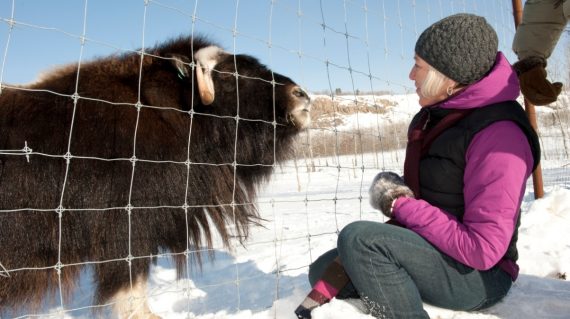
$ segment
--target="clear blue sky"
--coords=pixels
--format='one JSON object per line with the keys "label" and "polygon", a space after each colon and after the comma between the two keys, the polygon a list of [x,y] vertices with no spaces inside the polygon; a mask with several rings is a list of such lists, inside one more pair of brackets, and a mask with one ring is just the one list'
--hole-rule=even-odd
{"label": "clear blue sky", "polygon": [[[514,31],[511,1],[482,0],[460,1],[438,0],[239,0],[170,0],[148,1],[145,10],[145,0],[1,0],[0,5],[0,61],[4,66],[1,80],[6,83],[19,84],[33,81],[39,73],[58,65],[74,62],[80,58],[81,46],[80,36],[85,32],[86,41],[84,46],[82,59],[87,60],[125,50],[137,50],[143,45],[150,46],[169,38],[192,31],[209,37],[228,51],[254,55],[277,72],[289,76],[311,91],[340,88],[344,91],[390,90],[400,93],[413,86],[407,75],[412,64],[413,48],[418,35],[430,24],[445,16],[460,12],[469,12],[485,16],[498,32],[501,48],[512,62],[514,58],[510,48]],[[12,30],[8,21],[12,18],[16,22]],[[197,19],[192,21],[194,11]],[[234,38],[234,25],[237,32]]]}

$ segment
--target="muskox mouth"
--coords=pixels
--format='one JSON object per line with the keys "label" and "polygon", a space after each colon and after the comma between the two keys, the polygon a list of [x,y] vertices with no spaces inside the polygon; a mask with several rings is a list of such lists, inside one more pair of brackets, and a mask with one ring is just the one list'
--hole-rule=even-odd
{"label": "muskox mouth", "polygon": [[304,108],[297,109],[287,114],[287,122],[291,124],[295,127],[299,129],[303,129],[308,128],[311,122],[310,109],[309,107],[302,107]]}
{"label": "muskox mouth", "polygon": [[311,106],[311,101],[309,96],[306,91],[297,85],[293,85],[288,87],[291,106],[288,109],[289,111],[286,118],[288,124],[290,123],[294,127],[299,129],[299,130],[307,128],[310,124],[311,120],[310,112]]}

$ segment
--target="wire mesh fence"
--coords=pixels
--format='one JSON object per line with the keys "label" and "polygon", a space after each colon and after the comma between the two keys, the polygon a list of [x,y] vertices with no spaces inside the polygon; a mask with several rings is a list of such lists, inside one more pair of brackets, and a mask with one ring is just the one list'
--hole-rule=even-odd
{"label": "wire mesh fence", "polygon": [[[282,302],[297,289],[305,289],[307,267],[321,253],[333,247],[339,230],[349,222],[360,219],[381,219],[368,204],[367,189],[377,170],[402,171],[407,125],[419,108],[413,85],[408,79],[415,41],[421,31],[439,18],[463,11],[483,15],[498,32],[500,48],[512,62],[516,60],[510,48],[514,32],[511,3],[496,1],[448,1],[382,0],[229,1],[135,0],[119,2],[59,1],[38,4],[32,1],[14,0],[0,3],[0,43],[3,47],[0,74],[0,93],[43,94],[53,99],[73,101],[70,112],[61,112],[61,123],[38,123],[32,116],[21,123],[30,132],[48,125],[64,126],[65,151],[35,146],[24,137],[2,130],[0,145],[20,145],[0,150],[0,167],[12,160],[39,163],[36,170],[21,169],[19,182],[28,193],[9,192],[15,180],[7,181],[5,172],[0,175],[2,194],[1,222],[45,213],[56,217],[55,221],[34,227],[55,235],[55,255],[49,257],[51,264],[17,266],[0,258],[0,280],[41,271],[54,278],[42,306],[31,309],[0,308],[0,316],[72,318],[86,316],[94,309],[107,313],[121,300],[111,299],[99,304],[91,293],[86,297],[73,290],[65,271],[78,275],[85,290],[91,290],[89,276],[97,276],[97,265],[126,268],[130,275],[127,294],[116,298],[150,300],[152,311],[164,317],[198,317],[223,312],[230,316],[244,310],[264,313],[266,318],[281,317]],[[287,145],[269,144],[269,157],[259,154],[259,162],[243,161],[241,155],[248,147],[238,135],[240,126],[265,126],[274,130],[270,135],[278,136],[277,101],[272,99],[273,118],[249,118],[243,115],[248,105],[241,105],[239,79],[279,88],[280,82],[241,73],[235,61],[235,72],[220,72],[214,76],[235,78],[237,93],[230,114],[219,115],[202,108],[184,109],[181,104],[154,105],[144,98],[146,59],[158,64],[173,57],[155,55],[156,45],[181,34],[194,38],[202,35],[223,47],[228,54],[251,54],[273,71],[288,76],[308,91],[312,101],[312,125],[298,136],[287,159],[281,159],[276,152]],[[569,102],[565,94],[555,104],[537,109],[546,189],[556,186],[570,187]],[[131,140],[120,152],[124,156],[107,156],[103,153],[75,153],[75,131],[81,130],[75,113],[94,114],[116,112],[121,108],[131,128],[125,135]],[[127,234],[127,253],[98,260],[67,259],[68,233],[93,225],[86,223],[106,215],[110,228],[114,219],[126,218],[128,229],[116,230]],[[138,58],[137,83],[126,84],[138,94],[133,101],[86,95],[82,90],[83,84],[96,79],[81,76],[100,57],[131,56]],[[181,249],[138,250],[132,224],[158,222],[169,208],[186,215]],[[185,132],[178,132],[187,143],[176,153],[164,151],[170,143],[144,140],[139,125],[140,117],[155,112],[164,124],[173,119],[184,121]],[[223,170],[230,196],[207,198],[191,193],[196,185],[217,185],[206,175],[196,181],[190,171],[202,169]],[[183,176],[183,193],[167,198],[136,198],[149,183],[166,182],[170,176]],[[247,239],[240,236],[235,207],[257,206],[262,220],[251,225]],[[195,143],[197,129],[192,126],[197,116],[212,123],[230,121],[233,129],[215,132]],[[111,169],[116,176],[128,176],[126,197],[116,197],[116,189],[102,187],[98,176],[108,175]],[[137,294],[138,279],[135,273],[137,259],[154,263],[146,295]],[[40,85],[65,69],[73,69],[76,76],[72,90]],[[231,219],[223,221],[227,231],[235,236],[227,247],[207,211],[230,212]],[[217,135],[229,135],[231,153],[218,158],[200,157],[216,147]],[[264,167],[274,172],[270,182],[243,184],[249,171]],[[36,189],[24,187],[31,179],[57,167],[49,188]],[[193,245],[187,238],[195,231],[213,234],[212,246]],[[549,63],[550,68],[565,69],[564,40]],[[49,206],[35,206],[37,192],[52,193]],[[74,174],[84,174],[90,183],[79,186],[69,183]],[[95,193],[126,200],[115,206],[111,200],[89,198]],[[199,252],[216,257],[211,261],[204,259],[202,270],[195,261]],[[196,228],[188,225],[188,216],[203,213]],[[65,229],[65,217],[77,219],[78,229]],[[258,197],[241,196],[243,188],[257,188]],[[154,172],[146,180],[138,181],[140,169]],[[121,88],[107,87],[108,96],[118,96]],[[84,102],[92,102],[96,110],[81,109]],[[122,64],[115,64],[108,75],[119,73]],[[141,149],[151,148],[150,157],[141,157]],[[6,251],[27,247],[1,247]],[[79,192],[69,201],[69,192]],[[196,68],[193,58],[187,65]],[[184,261],[174,266],[173,259]],[[162,236],[169,236],[166,226]],[[57,110],[56,104],[47,111]]]}

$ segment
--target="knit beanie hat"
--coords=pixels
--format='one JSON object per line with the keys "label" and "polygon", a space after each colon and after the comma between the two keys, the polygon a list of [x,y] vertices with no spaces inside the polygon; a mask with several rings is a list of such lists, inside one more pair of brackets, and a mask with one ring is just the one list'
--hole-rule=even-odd
{"label": "knit beanie hat", "polygon": [[456,14],[447,17],[433,24],[424,31],[417,40],[415,47],[415,53],[433,67],[447,77],[461,84],[468,85],[481,79],[493,66],[498,50],[498,38],[496,33],[483,17],[471,14]]}

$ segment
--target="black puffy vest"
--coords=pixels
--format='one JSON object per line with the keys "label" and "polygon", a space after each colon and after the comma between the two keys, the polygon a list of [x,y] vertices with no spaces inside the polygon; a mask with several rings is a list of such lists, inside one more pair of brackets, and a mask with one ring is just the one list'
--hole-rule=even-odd
{"label": "black puffy vest", "polygon": [[[540,147],[537,135],[530,123],[521,105],[514,101],[510,101],[491,105],[474,110],[454,125],[448,128],[435,138],[420,161],[419,178],[421,198],[433,205],[442,209],[456,216],[458,220],[462,222],[464,211],[463,180],[466,163],[465,158],[466,152],[474,136],[480,131],[495,122],[507,120],[515,122],[526,135],[532,151],[534,160],[533,171],[539,163],[540,155]],[[439,108],[428,109],[429,119],[426,129],[433,127],[451,111]],[[518,235],[518,227],[520,223],[520,213],[517,225],[505,257],[515,261],[519,258],[516,246]],[[412,125],[417,120],[413,119]]]}

